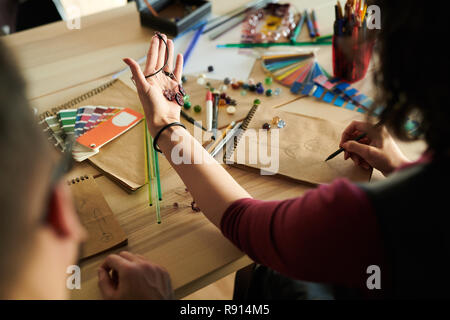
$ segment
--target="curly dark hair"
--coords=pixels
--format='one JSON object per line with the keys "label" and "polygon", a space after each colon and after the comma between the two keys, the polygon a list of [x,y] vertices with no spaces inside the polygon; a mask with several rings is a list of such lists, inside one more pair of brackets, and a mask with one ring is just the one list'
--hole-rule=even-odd
{"label": "curly dark hair", "polygon": [[446,90],[450,89],[449,76],[450,60],[444,46],[439,46],[446,38],[447,11],[439,6],[431,5],[423,1],[414,0],[406,1],[376,0],[372,2],[381,8],[381,29],[378,36],[377,52],[379,56],[379,70],[375,73],[374,82],[379,91],[378,100],[384,107],[379,119],[399,138],[403,140],[409,140],[413,139],[405,129],[405,123],[412,114],[420,118],[420,131],[428,144],[429,148],[437,155],[447,154],[449,149],[450,124],[450,109],[447,105]]}

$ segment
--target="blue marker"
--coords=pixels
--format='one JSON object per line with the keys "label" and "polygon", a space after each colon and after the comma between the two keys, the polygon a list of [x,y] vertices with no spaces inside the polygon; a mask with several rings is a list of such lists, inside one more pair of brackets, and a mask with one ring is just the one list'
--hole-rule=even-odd
{"label": "blue marker", "polygon": [[309,32],[311,38],[315,38],[315,30],[312,22],[308,14],[307,9],[306,11],[305,9],[304,14],[306,17],[306,21]]}

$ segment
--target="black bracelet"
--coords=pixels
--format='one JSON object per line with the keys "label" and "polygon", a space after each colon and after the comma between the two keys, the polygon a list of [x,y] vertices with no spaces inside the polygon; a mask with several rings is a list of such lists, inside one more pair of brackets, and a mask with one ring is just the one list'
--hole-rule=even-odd
{"label": "black bracelet", "polygon": [[156,151],[162,153],[162,152],[157,146],[157,142],[159,138],[163,131],[167,129],[168,128],[175,126],[180,126],[186,129],[185,125],[179,122],[174,122],[166,125],[161,129],[159,131],[155,136],[154,140],[153,141],[153,146]]}

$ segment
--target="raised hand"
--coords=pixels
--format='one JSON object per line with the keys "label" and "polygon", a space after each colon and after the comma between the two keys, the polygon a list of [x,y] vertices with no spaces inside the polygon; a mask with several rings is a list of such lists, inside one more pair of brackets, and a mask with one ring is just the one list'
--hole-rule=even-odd
{"label": "raised hand", "polygon": [[[180,114],[180,105],[175,101],[169,101],[164,94],[164,90],[178,91],[178,87],[181,81],[183,62],[183,58],[181,54],[178,55],[176,61],[174,69],[174,45],[172,40],[168,40],[166,35],[161,35],[161,39],[157,34],[152,38],[147,57],[146,65],[143,72],[137,62],[130,58],[125,58],[123,61],[130,67],[132,74],[132,78],[136,86],[140,100],[143,106],[146,116],[149,129],[152,136],[156,135],[160,128],[169,123],[178,122]],[[145,77],[160,70],[162,67],[163,70],[152,76],[147,78]],[[172,78],[166,74],[173,74]],[[167,64],[164,65],[167,60]]]}

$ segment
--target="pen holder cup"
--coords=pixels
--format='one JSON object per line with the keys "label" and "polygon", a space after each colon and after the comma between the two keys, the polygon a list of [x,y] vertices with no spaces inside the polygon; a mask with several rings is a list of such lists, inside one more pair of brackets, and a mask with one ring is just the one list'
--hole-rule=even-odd
{"label": "pen holder cup", "polygon": [[345,36],[341,36],[339,37],[333,36],[332,45],[333,67],[334,76],[342,79],[350,83],[353,83],[362,79],[366,75],[371,58],[375,41],[363,39],[359,37]]}

